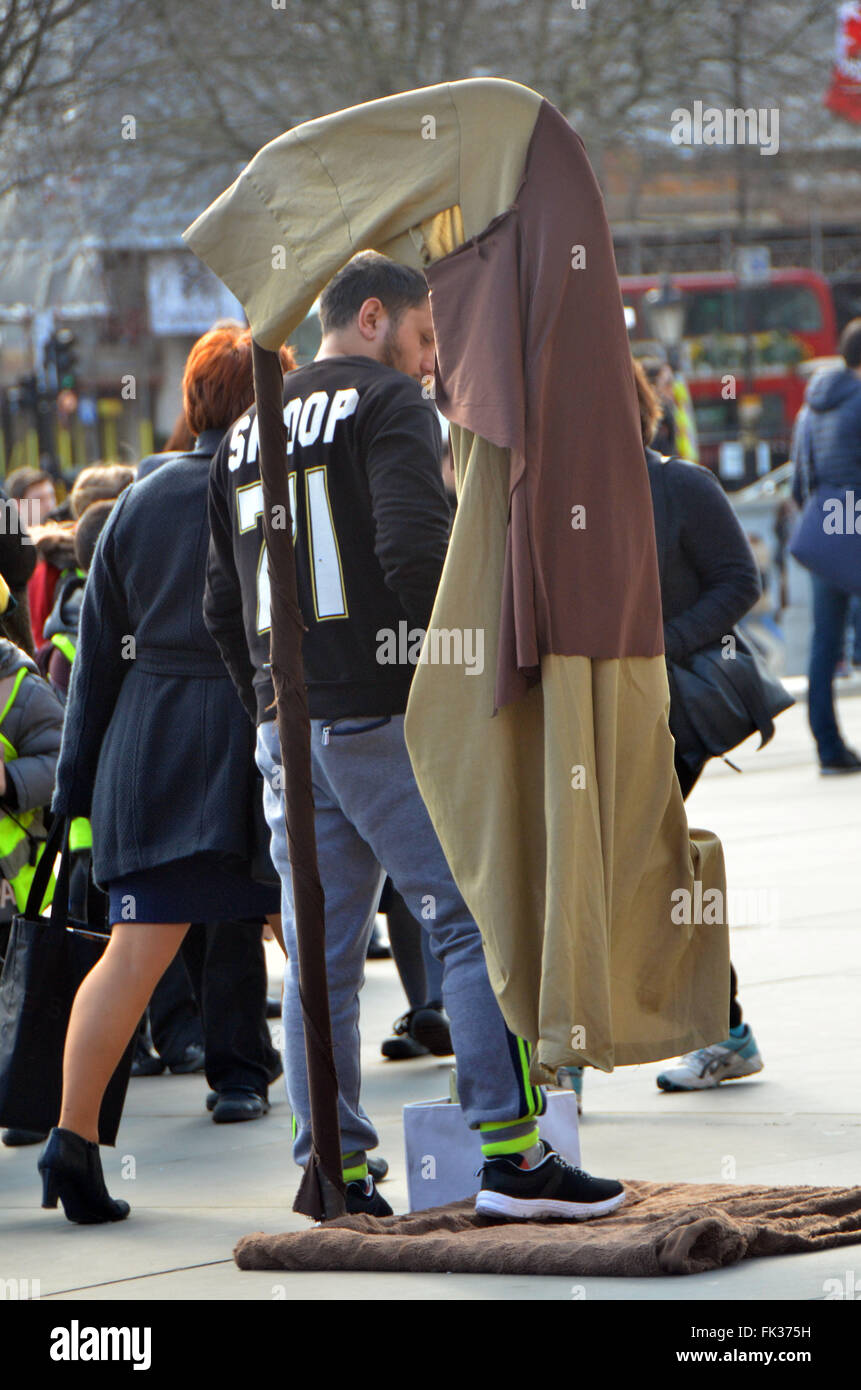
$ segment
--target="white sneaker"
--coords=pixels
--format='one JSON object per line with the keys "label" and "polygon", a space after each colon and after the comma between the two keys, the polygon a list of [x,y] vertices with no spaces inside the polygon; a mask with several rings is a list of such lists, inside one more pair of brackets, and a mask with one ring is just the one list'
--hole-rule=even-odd
{"label": "white sneaker", "polygon": [[741,1078],[755,1074],[763,1069],[763,1062],[750,1026],[746,1024],[744,1034],[739,1038],[730,1037],[722,1043],[709,1046],[688,1054],[681,1058],[678,1065],[658,1075],[657,1084],[662,1091],[686,1091],[713,1088],[725,1080]]}

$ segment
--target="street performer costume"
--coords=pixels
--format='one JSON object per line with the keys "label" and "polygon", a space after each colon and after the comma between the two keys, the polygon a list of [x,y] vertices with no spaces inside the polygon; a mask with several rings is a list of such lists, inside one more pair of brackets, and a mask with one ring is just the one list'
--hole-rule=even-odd
{"label": "street performer costume", "polygon": [[273,351],[296,329],[326,282],[357,252],[369,247],[426,272],[437,347],[436,403],[449,419],[459,506],[430,626],[440,634],[484,630],[484,667],[424,660],[415,671],[405,732],[416,779],[459,888],[482,933],[490,979],[509,1029],[533,1042],[532,1083],[554,1082],[559,1068],[586,1063],[604,1069],[677,1055],[726,1038],[729,965],[723,854],[714,834],[689,829],[673,763],[654,527],[627,339],[606,213],[581,141],[554,107],[528,88],[493,78],[435,86],[364,104],[299,126],[268,144],[185,234],[186,241],[243,302],[256,342]]}

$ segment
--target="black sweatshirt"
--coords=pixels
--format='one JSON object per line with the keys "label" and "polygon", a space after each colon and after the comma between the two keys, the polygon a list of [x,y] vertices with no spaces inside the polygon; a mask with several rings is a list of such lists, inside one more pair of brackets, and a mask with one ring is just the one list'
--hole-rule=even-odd
{"label": "black sweatshirt", "polygon": [[[299,600],[304,622],[303,655],[311,718],[404,712],[414,666],[378,661],[383,632],[427,627],[447,548],[450,516],[440,472],[441,434],[435,410],[413,379],[366,356],[343,356],[317,361],[286,375],[284,395]],[[262,523],[263,503],[254,407],[234,423],[212,461],[209,499],[211,537],[203,615],[249,713],[260,722],[275,717],[270,669],[269,581]]]}

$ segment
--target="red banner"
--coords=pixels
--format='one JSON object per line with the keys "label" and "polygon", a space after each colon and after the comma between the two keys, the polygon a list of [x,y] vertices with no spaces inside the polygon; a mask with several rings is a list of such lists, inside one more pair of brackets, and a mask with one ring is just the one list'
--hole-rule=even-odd
{"label": "red banner", "polygon": [[849,0],[839,6],[835,58],[830,86],[823,103],[836,114],[852,122],[861,122],[861,0]]}

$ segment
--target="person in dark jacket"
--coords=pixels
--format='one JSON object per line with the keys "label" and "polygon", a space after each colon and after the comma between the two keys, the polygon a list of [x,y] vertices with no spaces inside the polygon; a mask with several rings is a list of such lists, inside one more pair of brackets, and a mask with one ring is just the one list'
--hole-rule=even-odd
{"label": "person in dark jacket", "polygon": [[[192,924],[178,952],[156,987],[138,1037],[131,1075],[159,1075],[166,1069],[179,1074],[205,1068],[211,1089],[205,1103],[216,1124],[260,1119],[268,1106],[260,1087],[275,1080],[282,1072],[281,1058],[272,1046],[266,1018],[267,970],[260,924],[254,920]],[[205,431],[209,408],[189,400],[189,410],[202,432],[197,439],[197,455],[216,445],[225,431]],[[138,465],[139,480],[183,454],[173,451],[149,456]],[[195,355],[205,353],[209,334],[200,343],[190,358],[185,377],[191,394],[195,394],[193,382]],[[227,319],[210,330],[227,327],[244,339],[243,325]],[[109,504],[97,502],[88,506],[78,530],[98,507]],[[284,349],[281,364],[286,368],[293,365],[293,358]]]}
{"label": "person in dark jacket", "polygon": [[[39,674],[30,657],[4,637],[0,641],[0,833],[5,841],[18,842],[16,847],[3,843],[6,851],[0,865],[0,961],[5,953],[12,917],[23,908],[35,864],[31,864],[34,832],[42,829],[41,816],[27,824],[27,815],[50,804],[62,733],[63,713],[59,701]],[[9,1148],[40,1142],[46,1136],[32,1131],[9,1128],[3,1131],[2,1143]],[[7,585],[0,579],[0,612],[6,622]],[[27,851],[20,865],[20,846]]]}
{"label": "person in dark jacket", "polygon": [[[699,649],[722,640],[754,605],[761,594],[761,582],[756,561],[743,530],[718,480],[708,469],[679,459],[665,458],[649,447],[661,407],[639,364],[635,363],[642,431],[655,520],[656,542],[660,562],[662,607],[666,658],[677,662]],[[731,966],[730,1038],[682,1057],[676,1066],[658,1074],[657,1085],[664,1091],[695,1090],[716,1087],[721,1081],[756,1074],[764,1066],[751,1028],[743,1021],[736,972]],[[707,760],[695,766],[679,755],[677,743],[676,770],[683,795],[687,800]],[[677,740],[684,711],[671,707],[670,722]]]}
{"label": "person in dark jacket", "polygon": [[[850,487],[861,497],[861,317],[849,321],[841,334],[840,349],[846,367],[817,374],[809,384],[794,429],[790,454],[795,466],[792,495],[800,508],[819,484],[829,484],[838,489]],[[812,572],[813,630],[809,664],[808,715],[822,774],[834,775],[861,772],[861,758],[845,742],[835,714],[833,691],[834,676],[843,651],[851,594]]]}
{"label": "person in dark jacket", "polygon": [[75,533],[75,548],[76,568],[65,576],[57,588],[54,606],[44,626],[45,646],[41,648],[38,657],[41,668],[62,702],[66,702],[74,654],[77,644],[83,593],[98,538],[113,508],[115,498],[93,501],[77,522]]}
{"label": "person in dark jacket", "polygon": [[185,397],[206,414],[207,429],[199,429],[196,452],[176,459],[122,493],[100,536],[84,593],[77,652],[73,666],[53,810],[64,817],[89,816],[92,825],[94,878],[109,895],[110,944],[77,992],[67,1032],[61,1117],[40,1160],[44,1205],[55,1206],[59,1196],[69,1220],[88,1223],[122,1220],[129,1205],[111,1199],[105,1187],[98,1150],[98,1119],[103,1093],[162,974],[175,955],[191,923],[252,918],[259,924],[279,907],[279,893],[250,879],[253,852],[249,810],[254,784],[254,735],[202,618],[202,602],[209,536],[207,497],[210,459],[223,431],[253,396],[250,337],[240,342],[235,331],[207,335],[199,345],[199,371],[187,368]]}
{"label": "person in dark jacket", "polygon": [[44,643],[44,624],[51,612],[58,583],[75,569],[74,542],[75,521],[61,522],[49,520],[43,525],[32,528],[31,532],[35,545],[37,560],[36,566],[28,585],[28,597],[33,638],[37,651]]}
{"label": "person in dark jacket", "polygon": [[[759,572],[750,545],[717,478],[704,466],[663,456],[650,447],[661,413],[661,404],[640,363],[634,361],[643,440],[652,499],[660,573],[666,659],[679,662],[696,650],[725,638],[761,595]],[[724,1041],[683,1056],[675,1066],[659,1074],[657,1084],[663,1091],[688,1091],[716,1087],[721,1081],[752,1075],[762,1070],[763,1062],[750,1026],[743,1021],[735,969],[731,967],[730,1036]],[[672,705],[669,721],[677,741],[675,766],[683,796],[687,799],[701,774],[706,758],[695,767],[679,753],[684,711]],[[571,1077],[579,1094],[582,1087],[582,1070]]]}
{"label": "person in dark jacket", "polygon": [[[0,637],[0,789],[0,815],[20,816],[24,813],[50,804],[63,726],[62,706],[29,657],[9,640]],[[0,875],[0,922],[9,923],[16,910],[22,910],[26,896],[7,877]]]}

